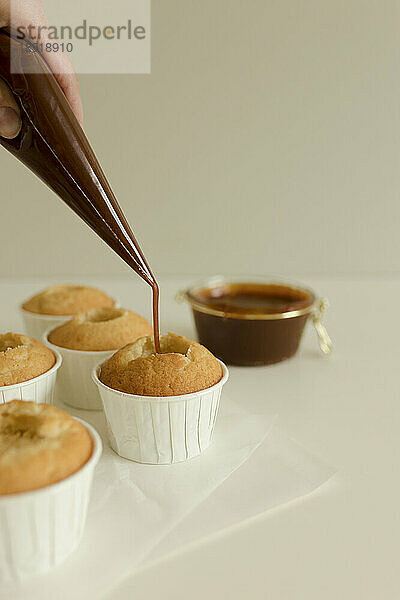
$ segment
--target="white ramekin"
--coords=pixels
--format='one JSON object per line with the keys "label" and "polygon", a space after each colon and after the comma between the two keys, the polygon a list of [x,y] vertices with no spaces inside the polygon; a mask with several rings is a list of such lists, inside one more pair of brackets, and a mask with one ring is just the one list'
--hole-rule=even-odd
{"label": "white ramekin", "polygon": [[117,350],[99,351],[84,351],[68,349],[55,345],[48,341],[49,330],[43,336],[43,342],[52,350],[61,354],[63,363],[58,376],[55,393],[57,399],[68,405],[78,409],[95,410],[102,410],[102,405],[98,390],[91,377],[92,368],[100,362],[104,362]]}
{"label": "white ramekin", "polygon": [[110,444],[114,451],[124,458],[147,464],[168,464],[185,461],[202,453],[210,444],[217,416],[222,388],[229,376],[227,367],[220,360],[223,370],[223,377],[218,383],[211,387],[201,391],[180,396],[154,397],[134,395],[115,390],[107,386],[99,380],[101,364],[93,369],[92,377],[99,389],[105,413]]}
{"label": "white ramekin", "polygon": [[16,384],[4,386],[0,386],[0,405],[16,399],[27,401],[33,401],[37,403],[54,404],[54,394],[57,372],[62,363],[62,358],[60,354],[56,349],[52,349],[56,359],[55,364],[46,372],[32,379]]}
{"label": "white ramekin", "polygon": [[91,485],[95,467],[99,460],[102,450],[101,438],[94,428],[84,421],[78,419],[89,431],[93,440],[93,452],[87,463],[75,473],[61,481],[37,490],[4,496],[0,496],[0,521],[1,525],[0,546],[0,580],[2,584],[20,582],[47,571],[64,561],[79,546],[85,523]]}
{"label": "white ramekin", "polygon": [[[51,330],[73,318],[75,315],[47,315],[35,313],[26,310],[20,305],[20,313],[22,317],[25,331],[27,335],[41,341],[44,333]],[[113,307],[119,308],[119,303],[115,299]]]}

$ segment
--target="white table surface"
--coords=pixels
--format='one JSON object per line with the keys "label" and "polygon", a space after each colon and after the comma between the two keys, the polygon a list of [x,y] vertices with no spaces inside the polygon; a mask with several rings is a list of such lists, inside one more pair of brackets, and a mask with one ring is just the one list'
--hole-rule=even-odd
{"label": "white table surface", "polygon": [[[287,432],[299,442],[338,470],[338,474],[315,493],[206,539],[143,569],[104,598],[111,600],[172,598],[176,600],[265,598],[305,600],[396,599],[400,598],[400,575],[398,560],[400,535],[399,434],[400,427],[399,368],[399,315],[396,302],[400,297],[400,279],[321,279],[308,277],[303,280],[331,301],[326,321],[335,345],[335,353],[327,359],[320,355],[314,332],[309,324],[299,354],[293,359],[272,367],[232,368],[229,389],[230,395],[259,411],[277,413]],[[0,330],[19,330],[21,322],[16,307],[20,301],[51,282],[43,280],[0,281]],[[162,328],[193,336],[189,308],[174,303],[174,293],[189,279],[162,279]],[[150,295],[146,286],[133,277],[129,279],[85,280],[115,294],[123,305],[150,316]],[[243,394],[250,385],[253,397]]]}

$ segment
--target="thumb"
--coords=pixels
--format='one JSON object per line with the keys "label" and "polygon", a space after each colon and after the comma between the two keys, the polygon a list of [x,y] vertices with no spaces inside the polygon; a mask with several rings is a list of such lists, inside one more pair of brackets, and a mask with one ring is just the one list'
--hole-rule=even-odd
{"label": "thumb", "polygon": [[0,78],[0,136],[10,139],[15,138],[19,133],[22,125],[19,108],[11,91],[6,83]]}

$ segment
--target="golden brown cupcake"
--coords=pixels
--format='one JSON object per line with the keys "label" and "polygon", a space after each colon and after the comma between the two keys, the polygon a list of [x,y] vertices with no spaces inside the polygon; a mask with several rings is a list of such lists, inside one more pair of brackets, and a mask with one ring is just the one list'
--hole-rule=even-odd
{"label": "golden brown cupcake", "polygon": [[32,338],[22,335],[9,332],[10,333],[0,334],[0,386],[14,385],[34,378],[48,371],[54,365],[56,360],[52,351],[43,344]]}
{"label": "golden brown cupcake", "polygon": [[153,338],[149,337],[142,338],[122,348],[106,361],[102,367],[99,379],[106,385],[114,389],[127,393],[145,396],[167,396],[180,395],[199,391],[211,387],[220,381],[223,373],[219,362],[203,345],[176,334],[170,333],[160,337],[161,353],[156,355]]}
{"label": "golden brown cupcake", "polygon": [[38,314],[47,315],[70,316],[93,309],[101,307],[110,307],[114,306],[114,300],[102,291],[92,287],[73,285],[56,285],[48,288],[30,298],[22,304],[22,308],[27,311]]}
{"label": "golden brown cupcake", "polygon": [[92,439],[87,429],[64,411],[49,405],[17,400],[0,405],[0,495],[18,493],[40,488],[64,479],[78,470],[87,462],[92,453]]}
{"label": "golden brown cupcake", "polygon": [[150,323],[141,316],[129,310],[121,308],[99,308],[78,315],[69,321],[51,331],[48,337],[49,342],[57,346],[75,350],[88,351],[101,351],[117,349],[143,336],[151,334],[152,328]]}

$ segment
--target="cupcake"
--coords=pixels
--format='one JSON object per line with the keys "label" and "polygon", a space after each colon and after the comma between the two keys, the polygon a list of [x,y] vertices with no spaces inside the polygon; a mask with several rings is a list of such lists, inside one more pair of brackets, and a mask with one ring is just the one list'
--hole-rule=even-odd
{"label": "cupcake", "polygon": [[0,335],[0,403],[5,403],[16,398],[23,400],[32,400],[39,403],[52,404],[57,371],[61,364],[61,357],[58,352],[54,352],[40,342],[24,335],[9,332]]}
{"label": "cupcake", "polygon": [[93,378],[99,389],[108,425],[111,446],[120,456],[139,462],[154,464],[165,464],[187,460],[201,453],[210,443],[217,415],[222,388],[228,377],[228,369],[203,346],[182,336],[170,333],[160,338],[161,353],[156,354],[152,337],[142,338],[124,347],[93,370]]}
{"label": "cupcake", "polygon": [[40,339],[44,332],[61,324],[77,314],[96,308],[115,306],[115,300],[103,292],[93,287],[73,285],[56,285],[49,287],[25,301],[21,306],[21,310],[26,331],[30,336]]}
{"label": "cupcake", "polygon": [[152,328],[149,322],[139,315],[129,310],[121,308],[99,308],[78,315],[69,321],[45,334],[44,341],[53,349],[59,351],[63,359],[63,364],[58,381],[56,394],[63,402],[77,408],[97,410],[102,408],[98,392],[90,377],[91,372],[94,366],[112,355],[115,350],[152,332]]}
{"label": "cupcake", "polygon": [[90,489],[94,468],[101,454],[101,442],[99,436],[91,426],[72,417],[56,407],[43,404],[14,400],[0,406],[0,519],[7,524],[0,539],[0,580],[5,583],[15,580],[19,581],[46,571],[63,561],[79,545],[85,522]]}

